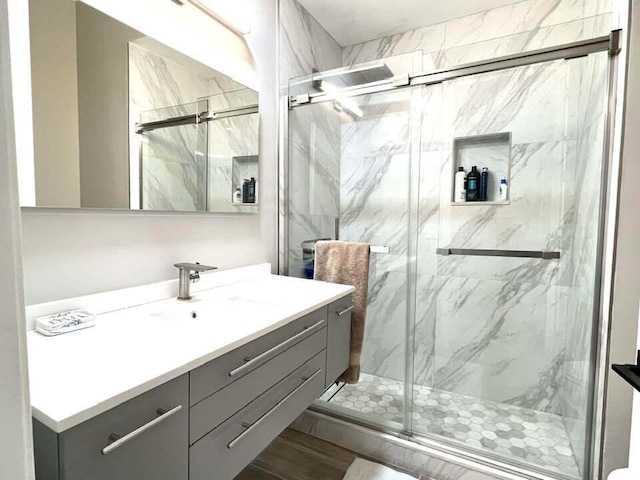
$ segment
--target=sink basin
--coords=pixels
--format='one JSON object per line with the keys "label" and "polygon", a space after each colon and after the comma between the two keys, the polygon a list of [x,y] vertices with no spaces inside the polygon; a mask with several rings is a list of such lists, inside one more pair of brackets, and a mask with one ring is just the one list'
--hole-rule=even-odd
{"label": "sink basin", "polygon": [[276,309],[272,306],[250,301],[240,298],[200,298],[194,297],[191,301],[182,301],[175,299],[152,303],[144,306],[145,313],[152,317],[166,321],[182,320],[187,321],[206,321],[229,320],[240,316],[244,318],[257,318],[264,317]]}

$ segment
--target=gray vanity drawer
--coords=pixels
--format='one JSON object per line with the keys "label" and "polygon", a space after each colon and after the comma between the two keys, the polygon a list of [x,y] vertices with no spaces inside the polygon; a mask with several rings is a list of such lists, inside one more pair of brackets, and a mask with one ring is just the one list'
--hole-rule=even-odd
{"label": "gray vanity drawer", "polygon": [[247,465],[301,413],[305,410],[310,403],[324,391],[324,369],[327,355],[323,351],[214,430],[200,440],[190,448],[190,480],[231,480]]}
{"label": "gray vanity drawer", "polygon": [[190,432],[191,444],[195,442],[241,409],[326,348],[326,328],[323,328],[244,376],[193,406],[190,412]]}
{"label": "gray vanity drawer", "polygon": [[329,305],[328,310],[327,349],[326,380],[326,387],[329,387],[348,368],[350,353],[351,323],[351,309],[353,305],[353,300],[351,294]]}
{"label": "gray vanity drawer", "polygon": [[321,308],[281,328],[224,355],[190,372],[190,401],[193,405],[252,371],[292,346],[326,327],[327,319],[327,308]]}
{"label": "gray vanity drawer", "polygon": [[[68,480],[188,480],[188,377],[184,375],[131,400],[75,427],[59,435],[60,479]],[[122,437],[121,444],[113,443],[109,437],[114,434]],[[103,449],[110,446],[114,450],[108,451]]]}

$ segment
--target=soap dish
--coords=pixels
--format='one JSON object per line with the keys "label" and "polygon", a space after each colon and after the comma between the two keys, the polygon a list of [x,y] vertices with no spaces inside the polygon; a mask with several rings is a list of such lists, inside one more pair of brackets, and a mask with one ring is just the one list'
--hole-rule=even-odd
{"label": "soap dish", "polygon": [[63,312],[46,316],[40,317],[35,320],[35,330],[39,333],[46,336],[55,336],[91,327],[95,325],[95,314],[84,310],[73,310],[71,311]]}

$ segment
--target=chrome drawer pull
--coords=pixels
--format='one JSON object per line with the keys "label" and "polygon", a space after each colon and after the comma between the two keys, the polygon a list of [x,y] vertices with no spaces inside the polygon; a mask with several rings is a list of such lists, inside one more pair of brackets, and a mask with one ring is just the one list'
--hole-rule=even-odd
{"label": "chrome drawer pull", "polygon": [[183,407],[181,404],[167,411],[160,408],[157,412],[160,416],[126,435],[122,436],[115,434],[111,434],[108,438],[113,442],[102,449],[102,454],[106,455],[117,449],[140,435],[146,431],[152,428],[180,411]]}
{"label": "chrome drawer pull", "polygon": [[249,434],[252,430],[256,428],[262,423],[267,420],[269,416],[279,408],[283,404],[317,376],[322,371],[322,367],[314,372],[310,377],[301,377],[305,381],[297,387],[284,398],[277,403],[274,407],[264,414],[252,424],[242,423],[242,426],[247,429],[239,435],[227,445],[227,449],[232,449],[239,442]]}
{"label": "chrome drawer pull", "polygon": [[265,362],[267,358],[273,356],[281,351],[286,349],[290,346],[306,336],[310,336],[313,331],[324,325],[325,320],[323,319],[309,327],[305,327],[305,329],[282,343],[277,345],[256,357],[248,361],[243,365],[229,372],[229,377],[233,377],[253,368],[255,366]]}
{"label": "chrome drawer pull", "polygon": [[338,316],[342,316],[347,313],[353,310],[354,306],[352,305],[337,313]]}

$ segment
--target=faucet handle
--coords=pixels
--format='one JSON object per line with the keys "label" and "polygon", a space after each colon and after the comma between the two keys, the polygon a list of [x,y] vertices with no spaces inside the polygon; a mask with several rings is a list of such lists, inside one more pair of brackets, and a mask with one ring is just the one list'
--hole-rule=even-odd
{"label": "faucet handle", "polygon": [[217,269],[217,267],[205,265],[201,265],[201,264],[197,262],[195,263],[180,263],[174,264],[174,267],[181,269],[197,272],[201,272],[213,270]]}

